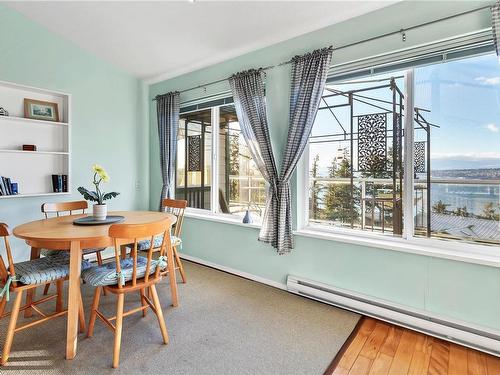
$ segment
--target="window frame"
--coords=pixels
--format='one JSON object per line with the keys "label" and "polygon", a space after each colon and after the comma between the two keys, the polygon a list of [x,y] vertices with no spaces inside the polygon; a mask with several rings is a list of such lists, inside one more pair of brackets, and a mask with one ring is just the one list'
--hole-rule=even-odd
{"label": "window frame", "polygon": [[[294,234],[301,236],[332,240],[352,244],[398,251],[486,265],[500,267],[500,256],[493,245],[476,243],[464,240],[417,237],[414,232],[413,204],[414,194],[413,157],[414,129],[413,116],[407,116],[414,111],[414,69],[419,66],[436,65],[433,63],[404,68],[404,94],[405,100],[403,149],[405,154],[404,163],[403,191],[404,195],[403,204],[403,233],[400,237],[380,233],[376,233],[348,228],[310,226],[309,221],[309,198],[310,176],[309,172],[310,146],[309,141],[298,164],[297,175],[297,229]],[[470,53],[462,53],[459,57],[449,60],[460,60],[482,56],[492,53],[492,48],[483,48],[479,49],[469,48]],[[347,80],[344,72],[339,74],[331,74],[326,83],[333,83]],[[350,79],[374,76],[382,73],[372,68],[357,76],[352,74]],[[440,63],[445,63],[449,61],[444,53]],[[397,59],[392,65],[397,66]]]}
{"label": "window frame", "polygon": [[[218,141],[217,132],[213,131],[211,133],[211,154],[210,158],[212,167],[210,175],[211,179],[210,188],[210,209],[186,207],[186,214],[192,214],[195,216],[206,216],[207,214],[214,215],[225,215],[217,211],[219,200],[218,194],[213,193],[218,191],[218,183],[217,174],[218,170],[217,159]],[[223,103],[216,106],[206,106],[202,104],[209,103],[204,101],[199,105],[193,105],[181,107],[180,112],[180,118],[187,114],[210,110],[211,116],[211,123],[212,129],[215,129],[215,124],[214,120],[216,120],[218,125],[219,107],[227,104]],[[178,152],[176,152],[176,160],[175,164],[176,168],[175,179],[175,191],[177,188],[177,172]],[[178,139],[176,145],[178,148]]]}
{"label": "window frame", "polygon": [[[210,209],[187,207],[185,213],[187,217],[189,217],[233,224],[241,224],[247,227],[260,228],[262,222],[255,222],[246,224],[242,224],[241,218],[233,214],[224,213],[219,211],[219,181],[218,177],[219,167],[218,163],[219,141],[218,131],[212,131],[211,140],[212,147],[211,152],[211,160],[212,166],[211,171]],[[211,110],[211,117],[212,129],[216,129],[219,124],[220,114],[220,107],[234,105],[233,97],[229,94],[223,94],[221,98],[214,99],[212,98],[198,99],[195,104],[181,103],[180,113],[180,117],[187,114],[207,110]],[[177,189],[177,158],[176,160],[175,187]]]}

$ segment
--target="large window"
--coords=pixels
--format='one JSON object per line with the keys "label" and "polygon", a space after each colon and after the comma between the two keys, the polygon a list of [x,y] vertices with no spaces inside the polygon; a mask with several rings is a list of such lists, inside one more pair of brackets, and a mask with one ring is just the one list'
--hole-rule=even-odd
{"label": "large window", "polygon": [[[489,54],[386,74],[327,84],[309,142],[308,161],[308,181],[309,201],[307,219],[309,227],[347,231],[374,232],[387,236],[424,237],[468,241],[500,245],[500,66],[495,55]],[[404,107],[409,97],[415,103],[411,121],[407,121]],[[405,88],[405,76],[414,83]]]}
{"label": "large window", "polygon": [[[414,94],[416,116],[415,123],[415,180],[415,235],[469,240],[483,243],[500,244],[500,65],[495,54],[478,57],[415,69],[415,90]],[[427,120],[422,122],[422,116]]]}
{"label": "large window", "polygon": [[189,207],[211,211],[217,213],[237,215],[243,217],[248,209],[254,221],[259,221],[265,205],[265,182],[252,159],[247,146],[242,136],[234,105],[224,105],[181,114],[179,125],[176,179],[176,198],[187,200]]}

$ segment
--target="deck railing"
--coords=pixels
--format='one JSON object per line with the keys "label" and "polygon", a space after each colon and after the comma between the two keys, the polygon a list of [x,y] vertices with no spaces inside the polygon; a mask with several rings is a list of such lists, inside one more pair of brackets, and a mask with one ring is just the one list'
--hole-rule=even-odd
{"label": "deck railing", "polygon": [[[310,222],[323,225],[337,225],[375,231],[400,233],[400,226],[402,226],[402,205],[394,208],[392,201],[401,202],[400,195],[397,191],[394,201],[392,179],[380,178],[358,177],[353,178],[353,183],[355,187],[354,202],[345,202],[345,208],[354,206],[354,215],[348,220],[333,220],[321,214],[328,210],[325,204],[325,199],[327,188],[332,185],[348,186],[352,183],[350,178],[336,178],[320,177],[310,179],[310,188],[316,183],[318,202],[310,202],[310,208],[316,206],[316,212],[310,212]],[[436,208],[430,209],[433,215],[437,214],[466,217],[475,225],[484,225],[488,219],[493,223],[498,222],[497,218],[500,213],[500,179],[473,179],[431,178],[431,207],[439,201],[443,203],[436,213]],[[427,179],[414,179],[414,187],[413,212],[416,232],[421,233],[426,232],[427,220]],[[444,228],[435,228],[431,227],[432,236],[446,235],[446,233],[436,233]],[[497,213],[488,217],[486,210],[488,202],[492,202],[488,211]],[[500,243],[500,223],[497,224],[498,239]],[[497,236],[490,229],[488,236]],[[336,215],[344,218],[349,215]],[[346,199],[351,199],[348,194]],[[337,210],[342,209],[337,206]]]}

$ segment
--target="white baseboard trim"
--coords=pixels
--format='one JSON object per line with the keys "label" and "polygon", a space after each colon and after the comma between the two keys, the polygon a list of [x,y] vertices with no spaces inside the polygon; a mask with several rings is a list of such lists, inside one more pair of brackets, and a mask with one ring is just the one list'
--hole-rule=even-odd
{"label": "white baseboard trim", "polygon": [[287,290],[286,284],[267,279],[242,271],[229,267],[223,266],[200,258],[185,254],[179,253],[179,256],[183,259],[204,265],[213,268],[232,274],[251,280],[267,285],[283,290]]}
{"label": "white baseboard trim", "polygon": [[287,288],[289,292],[296,294],[368,316],[448,341],[452,342],[500,357],[500,331],[457,320],[452,318],[435,315],[429,312],[412,308],[358,293],[290,275],[287,279]]}

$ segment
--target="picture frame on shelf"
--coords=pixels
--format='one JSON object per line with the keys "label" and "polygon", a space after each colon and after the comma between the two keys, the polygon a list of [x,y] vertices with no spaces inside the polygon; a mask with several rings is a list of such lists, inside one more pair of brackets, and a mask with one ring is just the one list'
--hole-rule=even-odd
{"label": "picture frame on shelf", "polygon": [[33,99],[28,98],[24,98],[24,117],[31,119],[47,121],[59,122],[59,116],[58,103],[44,101]]}

